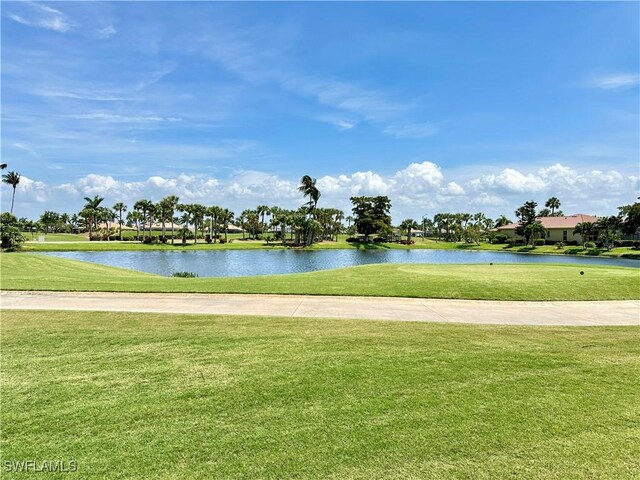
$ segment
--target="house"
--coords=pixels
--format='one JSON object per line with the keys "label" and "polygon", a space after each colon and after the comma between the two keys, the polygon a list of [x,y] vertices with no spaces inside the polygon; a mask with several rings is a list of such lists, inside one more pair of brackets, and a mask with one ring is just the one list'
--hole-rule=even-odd
{"label": "house", "polygon": [[[567,216],[541,217],[536,218],[547,230],[546,240],[554,242],[576,242],[580,244],[589,241],[596,241],[598,232],[594,232],[590,238],[583,239],[581,234],[572,234],[577,225],[584,222],[596,223],[599,217],[583,214],[574,214]],[[518,223],[511,223],[497,228],[498,233],[504,234],[511,238],[523,238],[515,233]]]}

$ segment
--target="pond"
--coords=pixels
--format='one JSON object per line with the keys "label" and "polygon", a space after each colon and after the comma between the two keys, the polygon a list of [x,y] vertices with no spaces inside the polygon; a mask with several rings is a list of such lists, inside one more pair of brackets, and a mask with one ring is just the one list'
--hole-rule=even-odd
{"label": "pond", "polygon": [[180,271],[192,272],[201,277],[226,277],[297,273],[369,264],[390,263],[424,263],[439,264],[492,263],[496,264],[515,263],[556,263],[640,267],[640,261],[629,259],[586,257],[578,257],[566,255],[539,255],[484,251],[428,250],[345,250],[316,250],[310,251],[288,250],[219,250],[175,251],[118,251],[96,252],[51,252],[45,254],[59,257],[142,271],[167,276]]}

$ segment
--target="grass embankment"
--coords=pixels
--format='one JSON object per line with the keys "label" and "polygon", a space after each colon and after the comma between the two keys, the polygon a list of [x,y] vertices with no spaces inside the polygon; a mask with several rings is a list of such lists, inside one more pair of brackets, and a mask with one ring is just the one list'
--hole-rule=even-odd
{"label": "grass embankment", "polygon": [[330,295],[387,296],[436,298],[513,300],[619,300],[640,298],[640,270],[631,268],[575,265],[522,264],[514,265],[457,265],[393,264],[371,265],[298,274],[226,278],[173,278],[42,255],[17,254],[0,254],[0,286],[5,290],[115,291],[122,292],[258,293]]}
{"label": "grass embankment", "polygon": [[[22,247],[25,252],[70,251],[117,251],[124,250],[128,251],[151,250],[211,250],[266,249],[276,249],[289,248],[276,241],[267,242],[260,240],[242,240],[242,236],[238,234],[229,235],[230,243],[207,244],[204,240],[199,240],[199,244],[194,244],[192,239],[184,247],[179,240],[174,244],[144,244],[134,241],[88,241],[86,235],[80,234],[48,234],[42,244],[31,240]],[[456,250],[480,250],[499,251],[517,253],[592,256],[608,256],[617,257],[640,258],[640,251],[625,247],[616,248],[610,251],[598,248],[590,249],[584,249],[580,246],[569,246],[559,249],[555,246],[549,245],[535,247],[525,246],[510,246],[503,244],[475,243],[461,243],[440,241],[433,239],[417,239],[413,245],[403,245],[398,243],[346,242],[346,235],[340,235],[337,241],[324,241],[305,248],[310,249],[358,249],[362,250],[377,249],[433,249]]]}
{"label": "grass embankment", "polygon": [[[6,312],[2,312],[3,346],[2,461],[58,459],[77,462],[78,472],[59,477],[103,479],[328,478],[514,478],[631,479],[640,476],[640,406],[636,382],[640,376],[640,340],[638,328],[551,328],[422,324],[377,322],[78,312]],[[11,478],[33,478],[32,473]]]}

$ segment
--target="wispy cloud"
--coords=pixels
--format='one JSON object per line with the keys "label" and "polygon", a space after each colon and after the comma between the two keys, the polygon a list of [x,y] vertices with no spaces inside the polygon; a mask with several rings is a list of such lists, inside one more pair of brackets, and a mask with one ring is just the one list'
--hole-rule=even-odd
{"label": "wispy cloud", "polygon": [[70,118],[86,120],[94,120],[117,123],[151,123],[174,122],[181,122],[183,118],[175,117],[147,116],[136,115],[134,116],[129,116],[109,113],[105,112],[91,112],[93,113],[71,115],[67,115],[67,118]]}
{"label": "wispy cloud", "polygon": [[27,92],[32,95],[44,97],[60,97],[80,100],[103,101],[107,102],[114,101],[130,101],[139,100],[138,98],[122,96],[113,93],[96,91],[90,92],[74,91],[50,89],[34,89]]}
{"label": "wispy cloud", "polygon": [[390,125],[383,130],[383,133],[398,138],[423,138],[431,136],[437,133],[437,128],[431,124],[427,123],[412,123],[414,124],[396,125]]}
{"label": "wispy cloud", "polygon": [[640,75],[630,74],[616,74],[614,75],[604,76],[593,79],[589,84],[590,86],[605,90],[612,90],[631,87],[638,85],[640,82]]}
{"label": "wispy cloud", "polygon": [[96,38],[103,39],[107,39],[111,37],[117,33],[117,30],[112,26],[114,25],[108,25],[104,27],[94,31],[94,35]]}
{"label": "wispy cloud", "polygon": [[68,31],[76,26],[65,14],[58,10],[42,4],[34,2],[22,2],[17,4],[21,10],[17,13],[14,11],[8,12],[9,18],[21,24],[33,27],[48,29],[58,32],[63,33]]}

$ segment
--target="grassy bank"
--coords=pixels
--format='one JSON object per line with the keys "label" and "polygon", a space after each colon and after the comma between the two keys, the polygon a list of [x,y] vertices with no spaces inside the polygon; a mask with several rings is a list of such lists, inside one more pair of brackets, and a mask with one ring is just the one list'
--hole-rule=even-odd
{"label": "grassy bank", "polygon": [[544,328],[418,324],[376,322],[78,312],[9,312],[2,313],[3,347],[2,460],[45,459],[76,460],[79,472],[62,477],[95,479],[332,478],[594,478],[631,479],[640,476],[637,380],[640,376],[640,338],[637,328]]}
{"label": "grassy bank", "polygon": [[[179,241],[174,244],[144,244],[133,241],[88,241],[80,235],[74,235],[50,234],[43,243],[29,241],[23,245],[22,250],[27,252],[74,251],[139,251],[162,250],[221,250],[266,249],[299,248],[301,247],[286,247],[278,242],[267,242],[260,240],[243,240],[236,235],[232,236],[232,242],[223,244],[208,244],[201,240],[195,245],[192,240],[183,246]],[[377,249],[433,249],[456,250],[482,250],[517,253],[592,256],[640,258],[640,251],[625,247],[616,248],[610,252],[605,249],[584,249],[578,246],[570,246],[559,249],[552,245],[535,247],[525,246],[510,246],[503,244],[493,244],[483,243],[479,244],[447,242],[429,239],[422,240],[418,239],[414,245],[404,245],[397,243],[384,243],[346,242],[346,237],[342,236],[336,241],[324,241],[305,248],[310,249],[358,249],[362,250]]]}
{"label": "grassy bank", "polygon": [[640,270],[631,268],[572,265],[521,264],[517,265],[460,265],[392,264],[372,265],[299,274],[226,278],[173,278],[41,255],[17,254],[0,254],[0,286],[6,290],[116,291],[127,292],[265,293],[292,294],[388,296],[439,298],[515,300],[593,300],[640,299]]}

